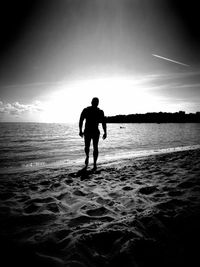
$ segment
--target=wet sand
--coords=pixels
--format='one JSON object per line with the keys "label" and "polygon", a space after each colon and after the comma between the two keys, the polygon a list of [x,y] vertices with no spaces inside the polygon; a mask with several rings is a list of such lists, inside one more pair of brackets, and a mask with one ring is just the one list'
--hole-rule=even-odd
{"label": "wet sand", "polygon": [[109,164],[101,164],[96,172],[89,169],[85,171],[74,168],[46,168],[36,171],[1,175],[0,182],[0,230],[1,258],[2,266],[65,266],[69,267],[132,266],[142,267],[151,266],[198,266],[200,262],[198,255],[198,245],[200,238],[200,149],[123,160]]}

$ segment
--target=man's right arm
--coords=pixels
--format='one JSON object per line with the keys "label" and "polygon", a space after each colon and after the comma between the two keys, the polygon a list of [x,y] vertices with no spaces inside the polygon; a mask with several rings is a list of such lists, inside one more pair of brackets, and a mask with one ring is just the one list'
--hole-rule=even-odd
{"label": "man's right arm", "polygon": [[82,138],[83,137],[83,133],[82,129],[83,123],[85,117],[84,116],[84,110],[83,110],[80,116],[79,123],[79,134]]}

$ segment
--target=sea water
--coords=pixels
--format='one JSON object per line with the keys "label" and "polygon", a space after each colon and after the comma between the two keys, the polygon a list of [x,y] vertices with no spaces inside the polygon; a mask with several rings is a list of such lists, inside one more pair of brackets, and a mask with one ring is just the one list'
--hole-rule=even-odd
{"label": "sea water", "polygon": [[[21,171],[36,168],[41,168],[59,165],[69,166],[80,165],[84,163],[84,141],[79,135],[78,123],[73,124],[43,123],[0,123],[0,172]],[[99,144],[99,163],[104,163],[125,158],[129,158],[159,153],[199,148],[200,146],[200,123],[163,123],[159,124],[153,123],[134,123],[132,124],[107,124],[107,130],[108,136],[106,140],[102,140],[103,131],[101,125],[99,127],[101,134]],[[91,164],[92,162],[92,145],[91,147]]]}

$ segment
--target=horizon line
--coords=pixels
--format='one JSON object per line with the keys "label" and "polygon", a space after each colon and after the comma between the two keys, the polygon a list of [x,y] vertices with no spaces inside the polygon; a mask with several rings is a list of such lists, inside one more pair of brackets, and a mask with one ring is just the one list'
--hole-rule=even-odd
{"label": "horizon line", "polygon": [[[137,115],[155,114],[163,113],[164,114],[179,114],[181,113],[185,115],[200,115],[200,111],[192,112],[188,112],[188,113],[184,111],[170,112],[158,111],[160,112],[154,112],[138,113],[121,114],[120,114],[105,116],[106,118],[118,116],[122,116]],[[0,121],[0,123],[43,123],[50,124],[55,123],[59,124],[70,123],[76,123],[80,120],[78,119],[76,120],[72,122],[73,121],[63,122],[65,121],[61,122],[53,122],[37,121]]]}

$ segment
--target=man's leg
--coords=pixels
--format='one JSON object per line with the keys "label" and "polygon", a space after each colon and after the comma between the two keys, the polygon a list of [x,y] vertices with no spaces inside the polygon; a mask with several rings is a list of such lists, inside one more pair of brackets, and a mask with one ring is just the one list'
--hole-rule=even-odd
{"label": "man's leg", "polygon": [[86,157],[85,161],[86,169],[88,167],[89,159],[90,144],[91,140],[91,136],[87,135],[87,134],[84,135],[85,143],[85,151]]}
{"label": "man's leg", "polygon": [[98,154],[98,147],[99,137],[99,133],[93,137],[93,155],[94,165],[94,169],[95,171],[97,167],[96,162],[97,164]]}

